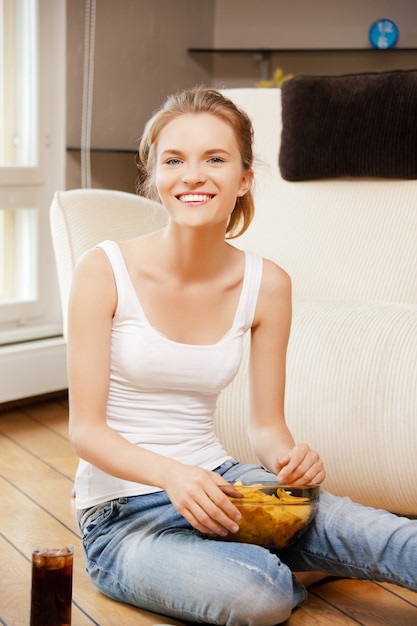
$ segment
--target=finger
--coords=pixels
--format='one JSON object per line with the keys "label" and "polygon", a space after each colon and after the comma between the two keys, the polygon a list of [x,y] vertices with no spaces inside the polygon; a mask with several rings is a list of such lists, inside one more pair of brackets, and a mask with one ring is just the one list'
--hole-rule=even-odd
{"label": "finger", "polygon": [[326,473],[323,467],[321,467],[310,480],[310,484],[320,484],[325,480],[326,474]]}
{"label": "finger", "polygon": [[290,455],[286,454],[284,455],[280,455],[277,460],[276,464],[276,468],[277,474],[289,463],[291,459]]}
{"label": "finger", "polygon": [[235,522],[231,520],[225,515],[221,516],[218,520],[211,516],[205,510],[201,509],[198,511],[194,512],[194,520],[193,526],[197,528],[201,532],[209,534],[215,534],[224,537],[230,533],[234,533],[238,531],[239,527]]}
{"label": "finger", "polygon": [[291,463],[280,472],[279,479],[284,479],[292,484],[296,482],[299,484],[308,484],[314,481],[315,478],[322,466],[321,460],[316,461],[309,455],[301,464]]}
{"label": "finger", "polygon": [[194,515],[189,512],[185,512],[184,516],[191,525],[191,526],[199,531],[204,534],[213,536],[217,535],[222,536],[227,536],[228,532],[226,529],[220,527],[216,528],[212,524],[206,525],[200,522]]}
{"label": "finger", "polygon": [[304,474],[304,471],[300,462],[298,458],[291,458],[290,462],[281,469],[277,477],[279,482],[292,481],[296,480]]}
{"label": "finger", "polygon": [[290,480],[292,484],[302,486],[300,485],[319,484],[324,481],[326,475],[321,458],[319,461],[313,465],[308,467],[306,471],[297,475],[295,474],[287,479]]}
{"label": "finger", "polygon": [[196,500],[190,502],[188,511],[193,520],[193,525],[203,533],[207,528],[212,532],[225,536],[230,532],[237,532],[239,528],[237,521],[241,518],[241,514],[228,498],[220,489],[216,488],[210,495],[204,493],[197,502]]}
{"label": "finger", "polygon": [[223,493],[227,495],[229,497],[238,498],[242,498],[243,494],[235,488],[233,484],[229,483],[223,484],[223,483],[219,485],[219,487]]}
{"label": "finger", "polygon": [[235,522],[239,521],[241,518],[241,514],[235,505],[231,502],[230,497],[239,498],[243,497],[243,494],[235,489],[230,483],[223,485],[216,485],[216,490],[210,490],[208,497],[215,506],[213,514],[214,519],[219,521],[224,519],[225,515],[230,525],[230,521]]}

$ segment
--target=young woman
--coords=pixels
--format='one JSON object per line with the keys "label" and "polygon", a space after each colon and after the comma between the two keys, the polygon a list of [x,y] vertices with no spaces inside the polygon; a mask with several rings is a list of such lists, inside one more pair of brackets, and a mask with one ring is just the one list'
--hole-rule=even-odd
{"label": "young woman", "polygon": [[[295,443],[286,425],[284,411],[285,358],[291,319],[291,288],[288,274],[272,262],[236,248],[228,240],[246,230],[253,216],[252,126],[246,114],[215,90],[200,88],[171,96],[146,126],[139,150],[142,183],[141,192],[161,200],[170,218],[165,229],[122,243],[105,241],[83,256],[74,275],[69,320],[70,433],[73,447],[81,459],[76,479],[77,508],[89,573],[97,587],[112,598],[183,620],[212,624],[264,626],[280,624],[306,599],[306,586],[324,574],[392,582],[417,591],[417,522],[364,507],[322,492],[316,520],[291,548],[275,552],[256,545],[211,540],[204,534],[231,535],[237,531],[240,514],[226,495],[234,494],[233,481],[257,482],[271,480],[294,485],[321,483],[326,475],[320,456],[305,443]],[[244,333],[251,334],[251,403],[250,436],[262,466],[245,465],[230,457],[213,432],[213,416],[219,392],[234,378],[240,363]]]}

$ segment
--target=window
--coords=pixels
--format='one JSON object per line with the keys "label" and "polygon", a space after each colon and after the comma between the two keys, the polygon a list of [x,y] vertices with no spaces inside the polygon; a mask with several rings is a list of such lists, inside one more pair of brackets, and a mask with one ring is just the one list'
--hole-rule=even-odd
{"label": "window", "polygon": [[36,242],[37,238],[37,211],[32,208],[18,208],[8,210],[3,208],[0,212],[0,239],[3,243],[0,254],[0,303],[24,301],[32,301],[36,298],[37,290],[36,266],[37,252]]}
{"label": "window", "polygon": [[11,336],[19,339],[45,335],[45,326],[59,325],[60,314],[53,255],[49,232],[49,208],[53,192],[64,187],[65,141],[65,0],[0,0],[0,344],[8,342]]}
{"label": "window", "polygon": [[36,9],[35,0],[1,0],[0,26],[3,40],[3,45],[0,51],[1,58],[0,93],[0,165],[36,165],[36,158],[37,126],[36,122],[37,100],[37,74]]}

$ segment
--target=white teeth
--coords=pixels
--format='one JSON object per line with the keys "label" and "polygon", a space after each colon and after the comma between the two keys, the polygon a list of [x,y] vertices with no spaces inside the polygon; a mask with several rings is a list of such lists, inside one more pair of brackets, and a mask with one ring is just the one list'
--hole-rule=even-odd
{"label": "white teeth", "polygon": [[183,202],[203,202],[208,201],[212,198],[211,197],[210,195],[202,194],[187,194],[179,196],[179,199]]}

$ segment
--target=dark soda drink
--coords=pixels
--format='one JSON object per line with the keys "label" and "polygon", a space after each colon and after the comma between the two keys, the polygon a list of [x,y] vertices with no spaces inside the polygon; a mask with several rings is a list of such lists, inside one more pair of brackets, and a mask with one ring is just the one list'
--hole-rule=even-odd
{"label": "dark soda drink", "polygon": [[51,548],[35,547],[32,552],[32,580],[31,603],[30,626],[70,626],[71,622],[72,587],[73,561],[73,546],[66,546],[62,548]]}

